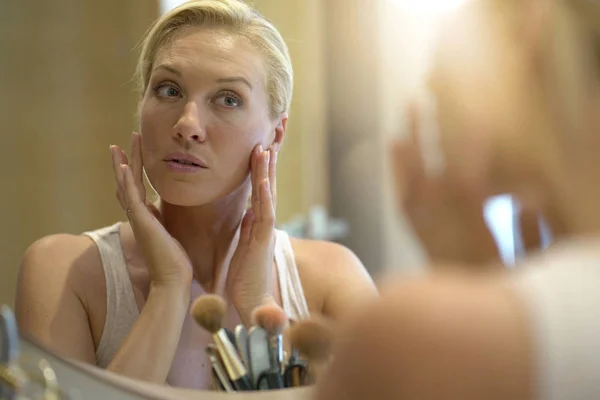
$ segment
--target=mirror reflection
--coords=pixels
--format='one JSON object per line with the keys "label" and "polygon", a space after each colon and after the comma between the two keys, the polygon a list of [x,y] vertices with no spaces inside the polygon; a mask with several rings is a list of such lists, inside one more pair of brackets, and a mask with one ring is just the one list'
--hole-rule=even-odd
{"label": "mirror reflection", "polygon": [[307,385],[314,381],[314,372],[296,350],[303,343],[285,346],[281,335],[288,326],[316,314],[334,320],[350,312],[356,301],[376,294],[375,286],[359,259],[343,244],[292,237],[276,227],[278,157],[286,142],[293,87],[293,69],[287,45],[274,25],[247,4],[239,1],[203,1],[186,2],[160,16],[151,26],[141,44],[135,77],[140,96],[137,108],[138,128],[130,136],[128,145],[109,145],[116,198],[124,220],[77,235],[51,234],[29,245],[22,260],[16,291],[15,309],[20,329],[66,357],[89,363],[120,375],[178,387],[230,391],[264,390]]}

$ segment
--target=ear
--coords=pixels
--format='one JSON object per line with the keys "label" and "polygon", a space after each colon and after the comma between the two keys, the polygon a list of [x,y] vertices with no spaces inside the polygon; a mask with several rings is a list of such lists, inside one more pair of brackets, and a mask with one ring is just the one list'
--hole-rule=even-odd
{"label": "ear", "polygon": [[275,152],[278,152],[283,144],[284,139],[287,127],[288,115],[287,113],[282,113],[276,126],[273,133],[273,137],[271,141],[270,146]]}

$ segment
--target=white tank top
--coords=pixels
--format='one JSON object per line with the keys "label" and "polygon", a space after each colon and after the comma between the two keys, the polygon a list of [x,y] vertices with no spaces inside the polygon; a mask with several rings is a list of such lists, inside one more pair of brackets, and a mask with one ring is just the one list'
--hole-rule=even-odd
{"label": "white tank top", "polygon": [[[107,294],[107,309],[105,322],[102,335],[96,352],[97,364],[103,368],[108,366],[122,343],[130,331],[139,314],[120,239],[119,229],[120,223],[93,231],[83,233],[94,240],[99,250],[105,275]],[[283,308],[287,315],[292,319],[299,320],[308,318],[310,315],[299,276],[289,236],[285,231],[276,230],[276,243],[274,256],[279,278],[279,285]]]}
{"label": "white tank top", "polygon": [[514,275],[514,283],[519,294],[526,304],[536,349],[537,383],[537,400],[587,400],[600,399],[600,239],[585,239],[567,243],[551,248],[523,263],[523,268]]}

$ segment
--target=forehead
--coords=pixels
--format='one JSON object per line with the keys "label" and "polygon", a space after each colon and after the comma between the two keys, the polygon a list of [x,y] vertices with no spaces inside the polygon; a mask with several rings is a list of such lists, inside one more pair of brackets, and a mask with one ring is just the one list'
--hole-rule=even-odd
{"label": "forehead", "polygon": [[155,67],[162,64],[168,64],[179,70],[183,75],[197,73],[216,77],[226,75],[241,75],[255,86],[264,85],[266,78],[266,73],[262,57],[258,51],[245,37],[218,29],[199,27],[187,27],[178,32],[166,43],[159,48],[156,54],[154,62]]}

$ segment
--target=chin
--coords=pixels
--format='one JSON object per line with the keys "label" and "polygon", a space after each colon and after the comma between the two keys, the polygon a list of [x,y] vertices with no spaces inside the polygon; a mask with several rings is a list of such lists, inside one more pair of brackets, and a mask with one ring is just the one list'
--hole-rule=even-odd
{"label": "chin", "polygon": [[159,182],[157,183],[151,183],[153,188],[162,201],[172,205],[184,207],[190,207],[199,206],[210,203],[218,199],[218,194],[212,191],[200,189],[197,184],[178,182]]}
{"label": "chin", "polygon": [[[202,185],[178,182],[168,182],[159,184],[153,187],[156,192],[162,201],[172,205],[184,207],[195,207],[210,204],[222,200],[239,192],[242,187],[238,186],[232,188],[226,187],[222,187],[215,188],[214,185],[206,184]],[[213,186],[210,191],[205,189],[210,186]],[[200,189],[201,185],[205,188]]]}

